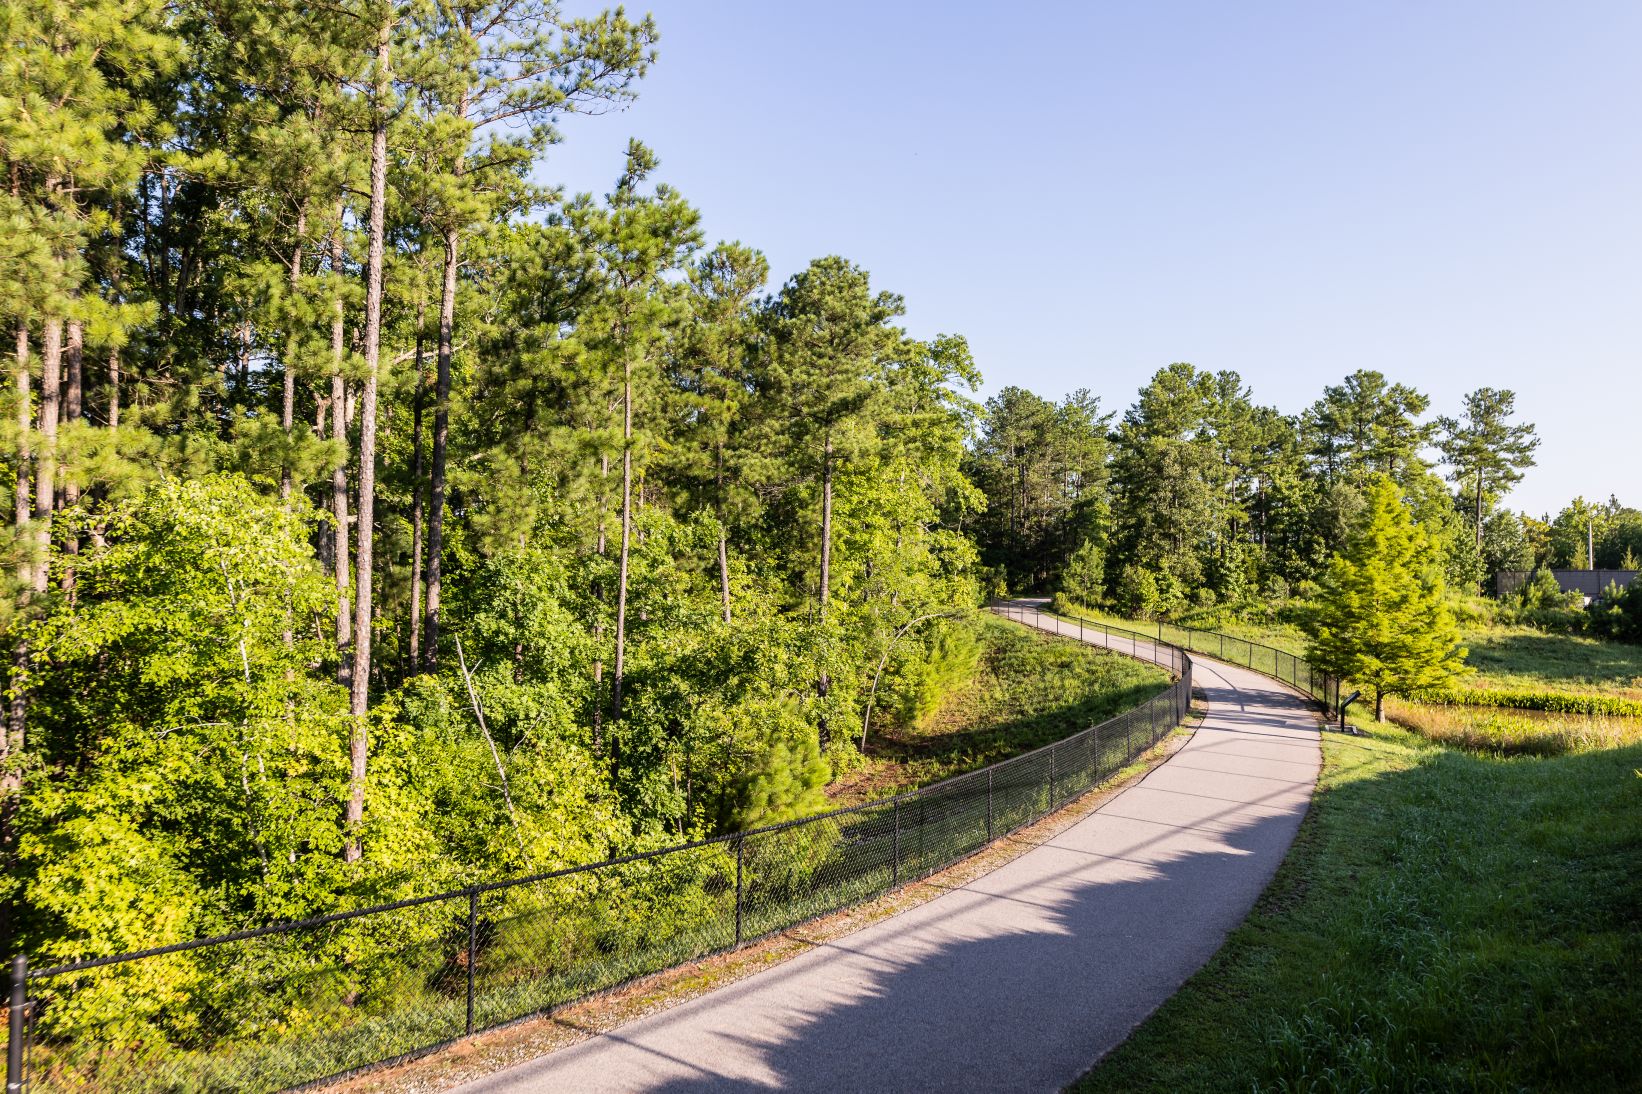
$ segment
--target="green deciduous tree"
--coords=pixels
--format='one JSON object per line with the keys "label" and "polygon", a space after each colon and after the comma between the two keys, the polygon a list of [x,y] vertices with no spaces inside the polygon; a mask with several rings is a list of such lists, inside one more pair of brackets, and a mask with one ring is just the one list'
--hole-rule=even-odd
{"label": "green deciduous tree", "polygon": [[31,716],[37,725],[21,853],[32,883],[30,932],[56,957],[79,957],[189,938],[227,923],[305,914],[326,904],[346,886],[338,868],[347,777],[347,698],[342,689],[308,671],[331,651],[312,624],[329,614],[330,591],[307,546],[307,515],[259,496],[244,479],[226,476],[158,484],[104,515],[103,546],[79,555],[76,603],[34,626],[31,641],[40,700]]}

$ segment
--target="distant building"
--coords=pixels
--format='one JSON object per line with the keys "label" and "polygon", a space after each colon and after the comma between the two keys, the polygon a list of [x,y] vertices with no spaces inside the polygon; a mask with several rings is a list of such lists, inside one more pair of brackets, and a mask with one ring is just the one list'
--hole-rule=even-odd
{"label": "distant building", "polygon": [[[1611,583],[1626,589],[1642,570],[1549,570],[1564,592],[1577,592],[1589,599],[1599,597]],[[1530,581],[1535,571],[1515,570],[1502,570],[1495,574],[1496,595],[1503,597],[1517,590]]]}

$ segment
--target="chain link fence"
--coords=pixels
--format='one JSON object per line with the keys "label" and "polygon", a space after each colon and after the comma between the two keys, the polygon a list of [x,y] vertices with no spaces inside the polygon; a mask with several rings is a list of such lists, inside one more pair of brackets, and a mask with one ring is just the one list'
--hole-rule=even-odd
{"label": "chain link fence", "polygon": [[7,1019],[8,1092],[110,1090],[145,1092],[273,1091],[428,1052],[466,1035],[571,1003],[642,976],[741,945],[931,875],[1083,794],[1137,759],[1184,720],[1192,698],[1191,660],[1181,648],[1147,635],[1105,627],[1106,646],[1164,666],[1177,677],[1169,689],[1126,713],[1037,750],[897,796],[779,825],[595,864],[156,949],[33,970],[22,957],[14,963]]}
{"label": "chain link fence", "polygon": [[[1154,661],[1155,650],[1174,647],[1196,652],[1276,678],[1318,701],[1327,712],[1338,709],[1342,681],[1313,667],[1307,660],[1290,652],[1219,632],[1190,628],[1164,622],[1149,624],[1155,630],[1150,634],[1077,615],[1058,615],[1015,601],[993,608],[1001,614],[1038,629],[1100,645]],[[1149,626],[1135,622],[1134,627]]]}

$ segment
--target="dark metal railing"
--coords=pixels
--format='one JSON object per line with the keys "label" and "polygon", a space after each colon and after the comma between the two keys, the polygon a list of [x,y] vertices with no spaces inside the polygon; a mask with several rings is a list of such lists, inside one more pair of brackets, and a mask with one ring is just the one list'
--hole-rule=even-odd
{"label": "dark metal railing", "polygon": [[[1315,668],[1304,658],[1287,651],[1220,632],[1191,628],[1160,621],[1151,624],[1134,623],[1130,626],[1155,628],[1155,643],[1170,645],[1242,666],[1275,678],[1316,699],[1327,713],[1338,709],[1341,679]],[[1133,636],[1142,633],[1082,616],[1057,614],[1018,602],[1010,602],[993,608],[1014,619],[1050,632],[1087,641],[1091,637],[1105,634],[1109,640],[1104,643],[1121,652],[1133,645]]]}
{"label": "dark metal railing", "polygon": [[[1105,646],[1169,668],[1176,678],[1167,690],[1121,715],[1044,747],[898,796],[767,827],[590,864],[229,934],[34,969],[20,956],[12,969],[7,1035],[8,1092],[69,1089],[156,1091],[278,1090],[425,1053],[474,1032],[551,1010],[678,964],[723,952],[933,874],[1077,798],[1132,763],[1184,720],[1191,702],[1192,662],[1185,650],[1162,639],[1101,624]],[[1028,611],[1003,611],[1028,623]]]}

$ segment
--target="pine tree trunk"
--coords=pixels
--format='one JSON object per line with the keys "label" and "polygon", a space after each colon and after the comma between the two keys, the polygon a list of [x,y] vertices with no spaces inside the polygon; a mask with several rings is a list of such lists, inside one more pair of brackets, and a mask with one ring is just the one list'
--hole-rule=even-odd
{"label": "pine tree trunk", "polygon": [[32,586],[36,593],[45,593],[49,583],[49,555],[52,515],[55,507],[56,485],[56,444],[59,414],[62,356],[62,319],[50,318],[43,322],[42,382],[38,424],[39,448],[36,464],[36,481],[34,505],[35,525],[34,547],[36,552]]}
{"label": "pine tree trunk", "polygon": [[[282,380],[281,427],[285,434],[287,450],[282,461],[279,496],[282,503],[289,502],[292,490],[292,472],[289,448],[294,439],[295,373],[296,340],[294,334],[288,341]],[[289,269],[289,286],[293,301],[297,298],[302,270],[303,240],[306,230],[306,208],[299,210]]]}
{"label": "pine tree trunk", "polygon": [[[83,416],[83,382],[84,334],[83,323],[78,319],[67,321],[64,353],[65,374],[64,409],[65,421],[79,421]],[[63,489],[69,504],[78,499],[79,491],[77,484],[67,483]]]}
{"label": "pine tree trunk", "polygon": [[[12,795],[20,784],[20,776],[15,766],[25,747],[28,650],[26,642],[20,639],[14,649],[4,743],[0,741],[0,861],[8,865],[12,835],[11,813],[14,808]],[[29,474],[31,409],[28,328],[26,322],[19,322],[16,335],[15,363],[18,431],[14,514],[17,531],[21,539],[30,518],[30,489]],[[33,568],[26,552],[21,552],[19,564],[18,582],[25,600],[32,585]]]}
{"label": "pine tree trunk", "polygon": [[621,531],[618,573],[618,600],[616,618],[616,642],[612,681],[612,697],[611,716],[613,722],[620,719],[625,662],[625,625],[632,519],[632,397],[631,362],[624,363],[623,406],[623,457]]}
{"label": "pine tree trunk", "polygon": [[[349,598],[349,571],[347,468],[345,456],[332,470],[331,508],[334,528],[331,537],[333,572],[337,603],[335,638],[339,657],[337,675],[339,684],[349,687],[351,676],[351,620]],[[347,432],[346,415],[346,383],[342,372],[345,340],[344,306],[339,293],[333,307],[331,338],[333,369],[331,380],[331,436],[346,451]],[[343,253],[341,234],[342,211],[339,205],[336,231],[330,242],[329,266],[333,279],[342,277]]]}
{"label": "pine tree trunk", "polygon": [[348,840],[343,857],[351,863],[361,858],[360,829],[362,824],[368,747],[367,726],[371,664],[374,506],[377,393],[382,314],[387,152],[387,99],[391,91],[389,67],[392,21],[379,27],[373,105],[364,343],[365,377],[359,405],[360,428],[357,508],[355,607],[352,678],[350,682],[350,713],[352,717],[350,790],[346,819]]}
{"label": "pine tree trunk", "polygon": [[421,670],[422,604],[423,600],[424,509],[422,481],[424,472],[422,447],[424,378],[424,339],[425,305],[419,300],[417,310],[413,404],[412,466],[411,477],[412,499],[412,583],[409,630],[409,670],[412,675]]}
{"label": "pine tree trunk", "polygon": [[120,408],[121,363],[118,348],[111,348],[109,352],[108,364],[109,382],[108,428],[111,432],[119,430]]}
{"label": "pine tree trunk", "polygon": [[1477,547],[1480,553],[1482,540],[1483,494],[1483,473],[1479,470],[1477,474],[1477,481],[1475,499],[1475,510],[1476,522],[1475,531]]}
{"label": "pine tree trunk", "polygon": [[437,669],[442,589],[443,522],[446,505],[449,416],[455,299],[459,256],[459,234],[453,227],[446,231],[438,334],[427,547],[426,625],[424,659],[428,670]]}
{"label": "pine tree trunk", "polygon": [[[824,440],[822,472],[822,498],[821,553],[819,583],[819,619],[824,630],[827,620],[827,612],[830,595],[830,580],[833,486],[833,441],[829,432]],[[824,667],[818,676],[817,689],[819,697],[826,699],[830,690],[830,678]],[[824,751],[830,743],[830,734],[827,722],[824,716],[819,725],[820,745]]]}
{"label": "pine tree trunk", "polygon": [[[593,752],[597,755],[601,752],[603,710],[600,697],[602,689],[604,664],[602,656],[603,623],[595,622],[593,629],[595,656],[593,667],[592,738]],[[596,554],[602,558],[606,554],[607,542],[605,523],[607,510],[607,496],[606,492],[609,469],[608,453],[602,453],[600,457],[600,485],[596,500],[597,515]],[[602,604],[602,588],[600,582],[594,581],[591,592],[596,603]]]}
{"label": "pine tree trunk", "polygon": [[826,622],[828,605],[830,597],[830,578],[833,489],[833,443],[829,433],[824,442],[822,476],[823,485],[819,585],[819,617],[822,624]]}
{"label": "pine tree trunk", "polygon": [[[26,323],[19,322],[16,333],[14,377],[17,402],[17,451],[14,520],[20,534],[30,518],[31,505],[30,462],[31,456],[30,429],[32,422],[31,376],[29,370],[29,331]],[[32,570],[25,562],[19,570],[19,584],[25,588],[31,584]]]}
{"label": "pine tree trunk", "polygon": [[716,506],[719,526],[718,545],[718,558],[723,620],[728,626],[732,621],[731,593],[727,554],[727,529],[724,510],[724,467],[723,444],[715,445],[715,475],[717,491]]}
{"label": "pine tree trunk", "polygon": [[1384,723],[1386,719],[1384,711],[1384,692],[1376,688],[1375,697],[1375,718],[1378,723]]}
{"label": "pine tree trunk", "polygon": [[[84,336],[83,323],[77,319],[68,321],[64,358],[66,367],[64,409],[65,421],[76,422],[83,418],[84,350]],[[79,554],[80,541],[77,533],[71,531],[65,537],[63,545],[64,565],[61,577],[61,586],[72,602],[74,595],[77,577],[75,557]],[[70,478],[64,485],[61,499],[62,507],[76,506],[80,498],[80,487]]]}
{"label": "pine tree trunk", "polygon": [[249,392],[250,359],[252,354],[253,332],[251,323],[247,320],[240,324],[240,350],[236,378],[236,386],[238,394],[238,401],[243,407],[250,404]]}
{"label": "pine tree trunk", "polygon": [[727,538],[721,522],[718,540],[718,557],[723,617],[724,624],[729,625],[732,621],[730,581],[728,569],[727,550]]}
{"label": "pine tree trunk", "polygon": [[[436,369],[434,428],[430,490],[428,541],[425,659],[429,670],[437,669],[439,628],[442,603],[442,564],[443,528],[447,490],[449,413],[454,332],[454,311],[459,267],[460,231],[455,225],[445,227]],[[468,92],[464,89],[455,108],[457,120],[464,120],[469,107]],[[458,186],[465,170],[465,150],[456,157],[452,172]]]}

